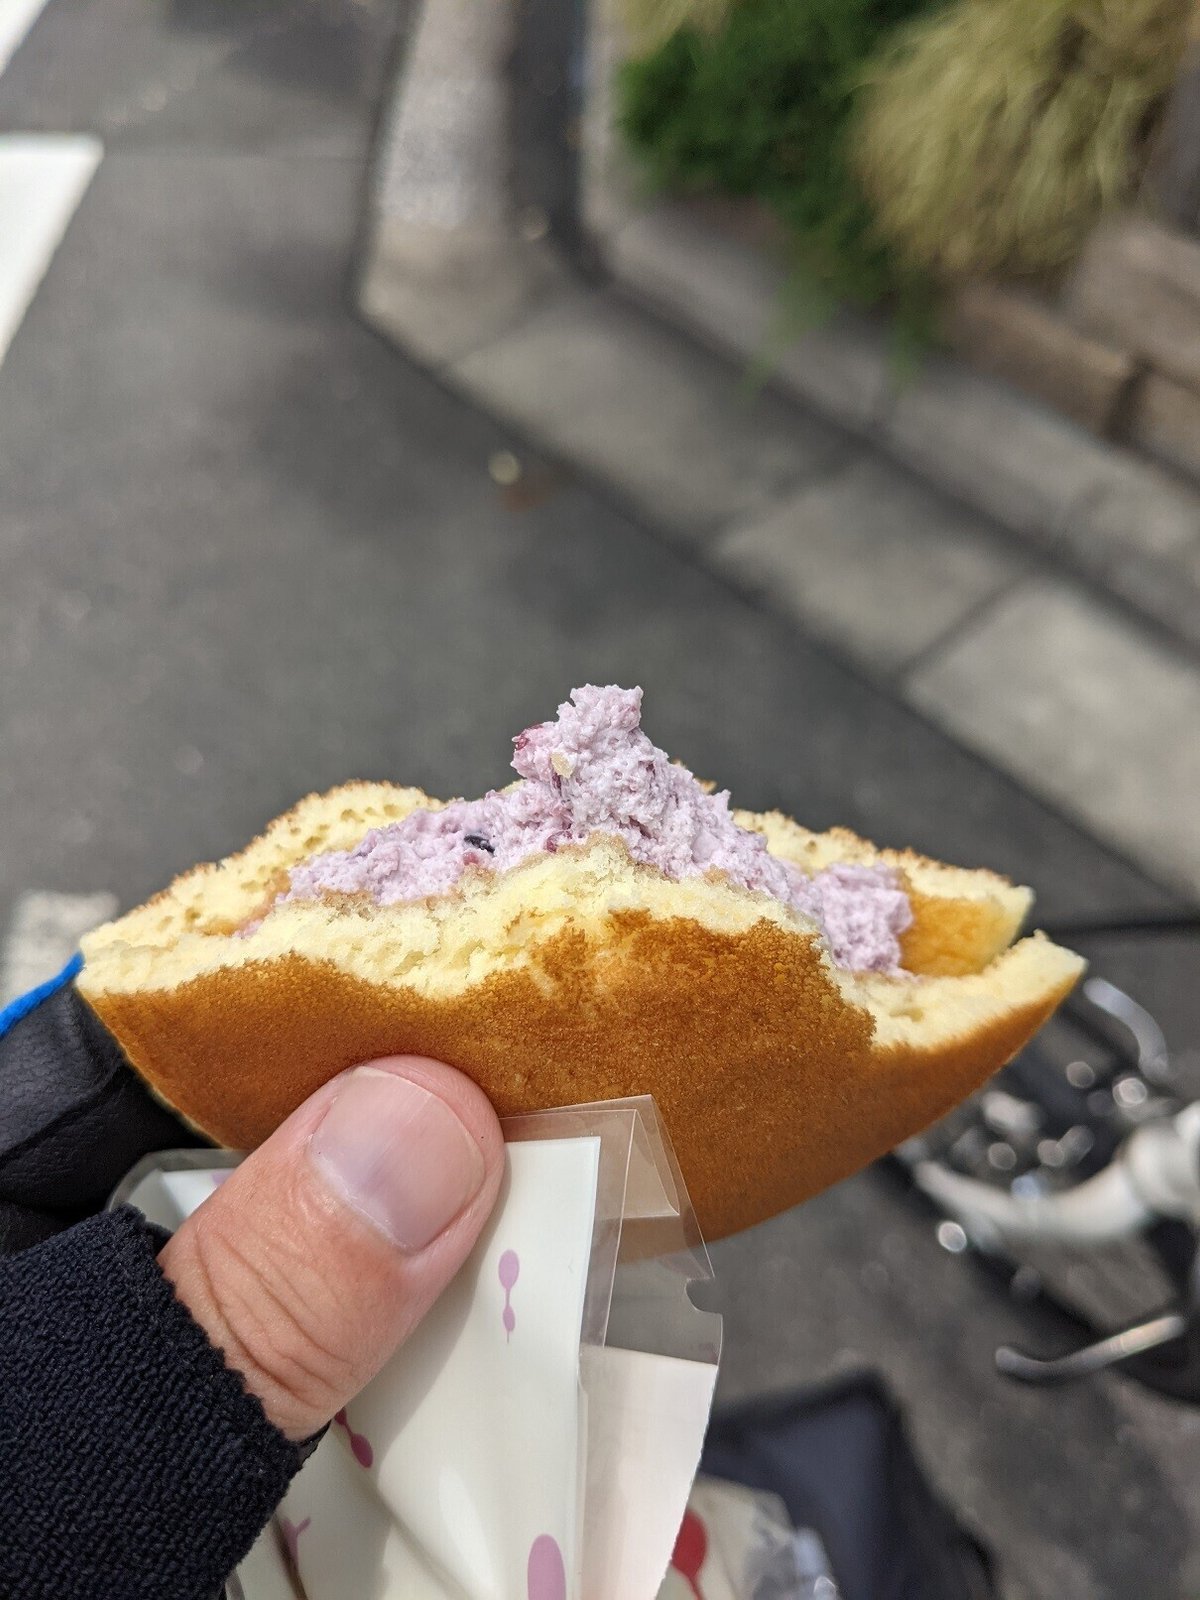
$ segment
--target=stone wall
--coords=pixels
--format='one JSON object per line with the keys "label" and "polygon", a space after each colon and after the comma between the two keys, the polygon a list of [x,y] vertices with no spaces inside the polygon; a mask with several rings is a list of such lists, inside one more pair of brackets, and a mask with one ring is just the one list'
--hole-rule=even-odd
{"label": "stone wall", "polygon": [[1061,293],[1052,300],[982,283],[962,290],[951,309],[947,331],[961,356],[1030,392],[1101,435],[1141,450],[1172,468],[1200,480],[1200,240],[1132,214],[1104,225],[1092,238]]}
{"label": "stone wall", "polygon": [[1099,227],[1059,293],[1036,295],[988,284],[973,285],[960,292],[950,309],[947,332],[963,358],[1021,387],[1100,435],[1142,451],[1175,470],[1200,480],[1200,2],[1194,12],[1192,44],[1154,139],[1138,211]]}

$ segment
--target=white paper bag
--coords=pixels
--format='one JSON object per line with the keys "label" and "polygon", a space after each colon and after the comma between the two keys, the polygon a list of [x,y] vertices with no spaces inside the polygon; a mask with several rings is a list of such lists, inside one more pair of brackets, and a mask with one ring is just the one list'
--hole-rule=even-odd
{"label": "white paper bag", "polygon": [[[505,1122],[506,1174],[497,1206],[467,1265],[400,1352],[342,1413],[290,1487],[279,1514],[231,1583],[230,1595],[258,1600],[654,1600],[665,1574],[697,1467],[716,1380],[721,1320],[692,1306],[689,1285],[712,1275],[680,1175],[652,1101],[643,1099],[539,1113]],[[138,1204],[153,1221],[172,1228],[209,1196],[235,1157],[188,1150],[150,1158],[135,1168],[113,1198]]]}

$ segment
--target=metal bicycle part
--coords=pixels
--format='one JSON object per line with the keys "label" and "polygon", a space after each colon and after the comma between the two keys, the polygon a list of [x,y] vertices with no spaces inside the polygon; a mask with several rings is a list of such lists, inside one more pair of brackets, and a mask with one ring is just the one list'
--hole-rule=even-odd
{"label": "metal bicycle part", "polygon": [[1192,1401],[1200,1400],[1200,1247],[1196,1248],[1188,1278],[1188,1290],[1184,1304],[1059,1358],[1038,1358],[1005,1345],[996,1351],[996,1367],[1004,1374],[1024,1383],[1043,1385],[1063,1383],[1120,1366],[1153,1387],[1176,1398]]}
{"label": "metal bicycle part", "polygon": [[1123,1025],[1132,1036],[1137,1050],[1137,1067],[1147,1080],[1159,1086],[1168,1087],[1172,1081],[1166,1037],[1154,1017],[1122,990],[1101,976],[1089,976],[1083,983],[1082,992],[1091,1004]]}
{"label": "metal bicycle part", "polygon": [[1095,976],[994,1082],[933,1128],[896,1152],[910,1183],[935,1207],[938,1243],[953,1253],[968,1252],[1005,1285],[1012,1300],[1058,1313],[1081,1348],[1051,1357],[1005,1345],[997,1354],[998,1369],[1021,1382],[1040,1384],[1063,1383],[1114,1367],[1170,1396],[1200,1404],[1200,1297],[1196,1290],[1194,1261],[1200,1229],[1200,1102],[1188,1104],[1157,1021],[1121,988]]}
{"label": "metal bicycle part", "polygon": [[1181,1312],[1172,1312],[1099,1341],[1062,1357],[1044,1358],[1031,1356],[1011,1346],[1000,1346],[995,1353],[996,1368],[1002,1373],[1024,1383],[1049,1385],[1071,1381],[1108,1369],[1182,1337],[1187,1332],[1188,1318]]}
{"label": "metal bicycle part", "polygon": [[1016,1194],[957,1173],[935,1161],[920,1162],[912,1170],[913,1182],[961,1225],[973,1242],[986,1249],[1020,1239],[1089,1243],[1119,1239],[1145,1227],[1158,1217],[1200,1224],[1200,1105],[1197,1101],[1175,1116],[1143,1124],[1124,1141],[1114,1160],[1097,1175],[1061,1193],[1045,1195]]}

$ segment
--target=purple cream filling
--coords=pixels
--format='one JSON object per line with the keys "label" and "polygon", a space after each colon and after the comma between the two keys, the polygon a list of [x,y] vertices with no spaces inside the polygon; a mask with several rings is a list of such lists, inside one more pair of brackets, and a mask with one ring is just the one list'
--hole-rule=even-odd
{"label": "purple cream filling", "polygon": [[899,936],[912,923],[910,905],[895,873],[888,868],[837,864],[811,877],[769,853],[763,836],[740,828],[730,815],[728,792],[709,794],[688,770],[671,762],[640,728],[641,689],[583,686],[559,707],[557,720],[531,727],[516,737],[513,766],[524,781],[503,792],[492,791],[479,800],[455,802],[440,810],[417,810],[401,822],[371,831],[356,848],[318,856],[292,870],[290,890],[279,900],[316,897],[326,891],[370,893],[381,906],[441,894],[452,888],[469,865],[502,872],[535,854],[604,834],[622,838],[632,858],[677,880],[716,869],[743,888],[764,892],[822,925],[836,964],[848,970],[896,973],[900,966]]}

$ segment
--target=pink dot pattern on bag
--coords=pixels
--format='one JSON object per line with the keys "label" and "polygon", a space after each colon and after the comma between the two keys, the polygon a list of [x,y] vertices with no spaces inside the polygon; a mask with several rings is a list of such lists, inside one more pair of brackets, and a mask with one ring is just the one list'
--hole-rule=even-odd
{"label": "pink dot pattern on bag", "polygon": [[299,1583],[298,1556],[298,1546],[299,1536],[311,1525],[311,1517],[306,1517],[297,1525],[284,1515],[279,1517],[279,1525],[283,1543],[285,1563],[293,1580]]}
{"label": "pink dot pattern on bag", "polygon": [[356,1461],[365,1469],[373,1465],[373,1449],[365,1435],[356,1432],[350,1425],[345,1408],[335,1413],[334,1423],[342,1427],[347,1433],[352,1453]]}
{"label": "pink dot pattern on bag", "polygon": [[510,1339],[516,1327],[516,1316],[511,1303],[511,1295],[520,1274],[520,1261],[516,1252],[510,1249],[501,1255],[498,1265],[499,1280],[505,1293],[505,1303],[501,1318],[506,1332],[506,1339]]}
{"label": "pink dot pattern on bag", "polygon": [[555,1539],[548,1535],[542,1534],[535,1539],[529,1553],[527,1571],[527,1590],[528,1600],[566,1600],[566,1579],[564,1562],[560,1548]]}
{"label": "pink dot pattern on bag", "polygon": [[705,1525],[695,1512],[688,1508],[684,1515],[670,1563],[671,1567],[681,1575],[688,1584],[697,1600],[703,1600],[699,1580],[708,1552],[708,1539]]}

